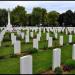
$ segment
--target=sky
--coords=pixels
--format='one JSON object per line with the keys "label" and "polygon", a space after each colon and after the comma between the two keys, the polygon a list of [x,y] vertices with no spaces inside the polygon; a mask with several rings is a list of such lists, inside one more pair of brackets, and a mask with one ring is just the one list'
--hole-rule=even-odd
{"label": "sky", "polygon": [[54,11],[54,10],[60,13],[62,13],[70,9],[70,10],[75,11],[75,1],[0,1],[0,8],[5,8],[6,9],[10,8],[11,11],[13,9],[18,5],[25,7],[25,8],[27,12],[27,13],[31,13],[34,7],[40,7],[44,8],[49,12],[50,11]]}

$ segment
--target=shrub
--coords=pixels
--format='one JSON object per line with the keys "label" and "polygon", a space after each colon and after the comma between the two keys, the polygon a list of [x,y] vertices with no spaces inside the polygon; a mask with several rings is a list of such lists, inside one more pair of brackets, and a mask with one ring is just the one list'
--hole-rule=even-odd
{"label": "shrub", "polygon": [[4,59],[6,57],[4,56],[0,56],[0,59]]}
{"label": "shrub", "polygon": [[64,71],[67,71],[75,69],[75,60],[70,59],[66,61],[63,68]]}
{"label": "shrub", "polygon": [[4,36],[3,41],[11,41],[11,35],[8,31]]}
{"label": "shrub", "polygon": [[62,69],[60,67],[56,67],[54,71],[56,75],[57,74],[62,74]]}
{"label": "shrub", "polygon": [[36,53],[38,50],[34,48],[30,49],[32,48],[28,49],[28,53],[31,54]]}
{"label": "shrub", "polygon": [[7,45],[6,43],[5,47],[9,47],[8,43]]}

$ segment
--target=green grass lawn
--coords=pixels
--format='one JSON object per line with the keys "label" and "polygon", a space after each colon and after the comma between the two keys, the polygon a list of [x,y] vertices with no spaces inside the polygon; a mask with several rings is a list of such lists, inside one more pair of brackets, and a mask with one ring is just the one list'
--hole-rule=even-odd
{"label": "green grass lawn", "polygon": [[[68,35],[66,35],[62,33],[62,34],[60,32],[59,35],[62,35],[63,34],[64,36],[64,46],[62,47],[59,46],[59,39],[53,40],[53,48],[47,48],[48,46],[48,41],[44,40],[46,39],[45,33],[42,33],[41,41],[39,43],[39,47],[38,52],[37,52],[33,54],[32,53],[33,59],[33,73],[36,74],[41,73],[48,70],[52,68],[52,52],[55,46],[56,47],[60,47],[61,49],[61,54],[62,52],[61,57],[61,64],[64,64],[65,61],[72,58],[72,45],[68,44]],[[20,62],[19,58],[21,57],[17,56],[19,57],[11,57],[10,54],[12,54],[14,49],[12,45],[11,46],[10,36],[9,38],[10,34],[11,33],[6,33],[5,36],[4,40],[6,40],[2,42],[2,47],[0,47],[0,57],[3,57],[2,59],[0,58],[0,74],[19,74],[20,72],[20,63],[19,60]],[[21,39],[21,52],[23,52],[27,51],[33,47],[33,41],[31,38],[30,41],[27,45],[24,41],[24,40]],[[73,35],[73,42],[75,42],[75,35]],[[75,71],[72,71],[69,73],[74,74],[75,72]],[[52,36],[54,35],[50,33],[51,37]],[[46,49],[43,48],[46,47]],[[36,33],[35,34],[36,36]]]}

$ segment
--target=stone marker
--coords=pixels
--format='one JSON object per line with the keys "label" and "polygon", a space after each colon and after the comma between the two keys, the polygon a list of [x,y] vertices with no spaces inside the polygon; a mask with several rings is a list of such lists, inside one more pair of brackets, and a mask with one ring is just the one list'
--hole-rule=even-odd
{"label": "stone marker", "polygon": [[21,48],[20,41],[16,41],[14,44],[14,54],[20,54],[21,50],[20,52]]}
{"label": "stone marker", "polygon": [[68,34],[68,30],[66,28],[65,32],[66,30],[66,36]]}
{"label": "stone marker", "polygon": [[11,39],[13,45],[14,43],[13,42],[14,34],[15,33],[11,33]]}
{"label": "stone marker", "polygon": [[48,47],[52,47],[52,37],[49,37],[48,40]]}
{"label": "stone marker", "polygon": [[24,38],[24,32],[21,32],[21,36],[23,40]]}
{"label": "stone marker", "polygon": [[72,55],[72,59],[75,60],[75,44],[73,44]]}
{"label": "stone marker", "polygon": [[29,41],[29,35],[25,35],[25,42],[28,43]]}
{"label": "stone marker", "polygon": [[3,36],[1,32],[0,34],[0,41],[4,40],[3,39]]}
{"label": "stone marker", "polygon": [[62,34],[59,38],[59,42],[60,46],[63,46],[63,38]]}
{"label": "stone marker", "polygon": [[49,33],[47,31],[46,35],[46,39],[47,41],[49,37]]}
{"label": "stone marker", "polygon": [[45,33],[45,28],[43,28],[43,33]]}
{"label": "stone marker", "polygon": [[33,39],[33,48],[39,49],[38,48],[38,39]]}
{"label": "stone marker", "polygon": [[33,32],[30,32],[31,37],[33,38]]}
{"label": "stone marker", "polygon": [[32,56],[30,55],[25,55],[27,56],[20,57],[20,74],[32,74]]}
{"label": "stone marker", "polygon": [[12,34],[12,46],[16,41],[16,36]]}
{"label": "stone marker", "polygon": [[72,35],[69,35],[69,43],[72,43]]}
{"label": "stone marker", "polygon": [[40,34],[38,32],[37,36],[37,40],[40,41]]}
{"label": "stone marker", "polygon": [[55,48],[57,49],[53,49],[53,61],[52,70],[54,71],[56,67],[60,67],[61,61],[61,49],[59,48]]}

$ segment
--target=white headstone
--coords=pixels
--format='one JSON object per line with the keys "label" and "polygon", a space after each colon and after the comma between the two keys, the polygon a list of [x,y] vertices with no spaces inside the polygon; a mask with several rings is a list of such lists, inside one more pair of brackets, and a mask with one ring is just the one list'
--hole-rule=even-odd
{"label": "white headstone", "polygon": [[31,37],[33,38],[33,32],[30,32]]}
{"label": "white headstone", "polygon": [[27,55],[27,56],[20,57],[20,74],[32,74],[32,56],[31,55]]}
{"label": "white headstone", "polygon": [[72,35],[69,35],[69,43],[72,43]]}
{"label": "white headstone", "polygon": [[21,32],[21,36],[23,40],[24,38],[24,32]]}
{"label": "white headstone", "polygon": [[3,39],[3,36],[1,32],[0,34],[0,41],[4,40]]}
{"label": "white headstone", "polygon": [[52,37],[49,37],[48,40],[48,47],[52,47]]}
{"label": "white headstone", "polygon": [[56,67],[60,67],[61,61],[61,49],[59,48],[55,48],[57,49],[53,49],[53,63],[52,70],[55,70]]}
{"label": "white headstone", "polygon": [[66,36],[68,34],[68,30],[66,28]]}
{"label": "white headstone", "polygon": [[14,34],[15,33],[11,33],[11,42],[13,40]]}
{"label": "white headstone", "polygon": [[25,42],[28,43],[29,41],[29,35],[25,35]]}
{"label": "white headstone", "polygon": [[43,28],[43,33],[45,33],[45,28]]}
{"label": "white headstone", "polygon": [[47,41],[49,37],[49,33],[46,33],[46,39]]}
{"label": "white headstone", "polygon": [[75,44],[73,44],[72,55],[72,59],[75,60]]}
{"label": "white headstone", "polygon": [[12,46],[16,41],[16,36],[13,34],[15,33],[11,34]]}
{"label": "white headstone", "polygon": [[16,41],[14,44],[14,54],[20,54],[21,50],[20,52],[21,48],[20,41]]}
{"label": "white headstone", "polygon": [[63,36],[60,36],[59,38],[59,42],[60,46],[63,46]]}
{"label": "white headstone", "polygon": [[37,39],[33,39],[33,48],[39,49],[38,48],[38,40]]}

